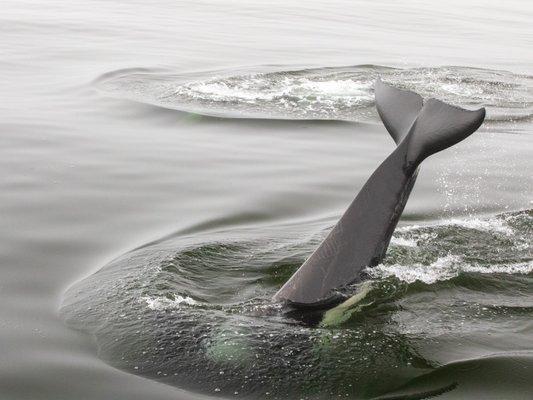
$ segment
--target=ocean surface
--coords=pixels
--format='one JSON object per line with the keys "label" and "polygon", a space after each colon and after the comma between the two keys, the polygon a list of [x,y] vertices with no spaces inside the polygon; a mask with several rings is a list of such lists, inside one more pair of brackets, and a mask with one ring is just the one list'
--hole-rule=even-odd
{"label": "ocean surface", "polygon": [[[251,1],[237,0],[157,1],[51,1],[3,0],[0,17],[0,400],[98,400],[243,398],[258,399],[531,399],[533,391],[533,24],[533,6],[527,1]],[[487,118],[480,130],[462,143],[425,161],[384,262],[368,272],[370,280],[353,288],[359,301],[321,315],[288,313],[269,299],[325,236],[375,168],[395,147],[375,111],[373,84],[376,78],[468,109],[487,107]]]}

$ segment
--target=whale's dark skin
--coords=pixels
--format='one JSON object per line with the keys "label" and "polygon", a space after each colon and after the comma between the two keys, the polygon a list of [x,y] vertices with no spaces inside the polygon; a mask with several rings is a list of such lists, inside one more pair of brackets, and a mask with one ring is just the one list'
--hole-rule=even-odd
{"label": "whale's dark skin", "polygon": [[389,86],[378,80],[375,86],[376,107],[383,123],[397,144],[396,148],[370,177],[328,236],[304,263],[274,296],[275,301],[286,302],[297,307],[312,307],[323,306],[336,302],[339,298],[337,289],[362,280],[364,268],[378,265],[384,257],[392,235],[404,208],[417,176],[419,164],[428,156],[458,143],[477,130],[484,120],[485,108],[471,111],[452,106],[435,99],[424,101],[418,94]]}

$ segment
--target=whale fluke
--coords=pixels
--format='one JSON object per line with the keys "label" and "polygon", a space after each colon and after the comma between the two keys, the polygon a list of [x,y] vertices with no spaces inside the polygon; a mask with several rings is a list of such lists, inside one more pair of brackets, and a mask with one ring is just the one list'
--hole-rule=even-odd
{"label": "whale fluke", "polygon": [[429,99],[424,103],[419,94],[394,88],[378,80],[375,87],[376,105],[383,123],[397,144],[396,148],[370,177],[346,211],[323,242],[274,296],[274,301],[285,301],[295,306],[306,307],[319,306],[334,302],[339,299],[336,289],[362,280],[362,272],[365,268],[377,265],[384,257],[392,235],[406,203],[417,176],[419,164],[428,156],[460,142],[478,129],[485,117],[485,109],[470,111],[444,103],[435,99]]}
{"label": "whale fluke", "polygon": [[397,145],[408,133],[423,106],[423,100],[421,96],[416,93],[410,91],[402,90],[396,88],[385,84],[379,78],[375,85],[375,90],[376,108],[387,130]]}
{"label": "whale fluke", "polygon": [[468,137],[478,129],[484,120],[485,116],[485,109],[470,111],[450,105],[436,99],[431,98],[424,105],[419,115],[412,126],[408,154],[409,161],[418,164],[426,158],[431,155],[454,145]]}

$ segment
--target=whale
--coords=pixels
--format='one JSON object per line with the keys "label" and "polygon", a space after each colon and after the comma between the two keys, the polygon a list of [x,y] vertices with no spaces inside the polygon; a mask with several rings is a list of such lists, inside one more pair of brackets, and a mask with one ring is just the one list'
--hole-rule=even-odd
{"label": "whale", "polygon": [[420,165],[426,158],[464,140],[480,127],[485,117],[485,108],[468,110],[448,104],[434,98],[424,99],[416,93],[391,86],[378,79],[374,86],[376,109],[386,129],[396,144],[396,148],[381,164],[369,178],[342,216],[323,241],[273,297],[274,301],[288,304],[298,308],[325,307],[343,301],[342,289],[365,280],[365,269],[378,265],[384,258],[392,236],[417,178]]}

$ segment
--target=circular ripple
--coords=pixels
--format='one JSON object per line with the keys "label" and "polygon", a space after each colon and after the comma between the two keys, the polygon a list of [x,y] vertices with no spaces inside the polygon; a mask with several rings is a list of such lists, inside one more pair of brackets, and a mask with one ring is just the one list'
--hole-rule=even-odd
{"label": "circular ripple", "polygon": [[348,288],[347,294],[366,293],[358,303],[326,313],[296,313],[271,302],[271,297],[316,246],[330,228],[316,223],[231,230],[174,236],[129,252],[77,284],[67,292],[61,312],[68,325],[91,334],[97,339],[99,356],[116,367],[170,384],[201,392],[234,397],[277,398],[330,398],[334,396],[365,398],[382,395],[405,384],[420,375],[431,372],[436,365],[529,347],[527,330],[533,311],[533,285],[531,247],[533,212],[526,211],[488,218],[453,220],[434,225],[404,227],[396,231],[385,263],[369,271],[371,280],[358,287]]}
{"label": "circular ripple", "polygon": [[116,71],[103,76],[96,81],[97,86],[108,94],[183,111],[212,116],[234,118],[341,120],[362,122],[378,120],[374,105],[373,85],[377,77],[398,87],[416,91],[426,98],[435,97],[452,104],[465,107],[486,107],[488,111],[487,120],[510,121],[529,119],[533,116],[533,77],[504,71],[462,67],[446,67],[399,69],[373,65],[361,66],[291,70],[271,70],[259,68],[254,70],[222,71],[188,74],[176,74],[169,71],[141,70],[137,69]]}

